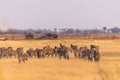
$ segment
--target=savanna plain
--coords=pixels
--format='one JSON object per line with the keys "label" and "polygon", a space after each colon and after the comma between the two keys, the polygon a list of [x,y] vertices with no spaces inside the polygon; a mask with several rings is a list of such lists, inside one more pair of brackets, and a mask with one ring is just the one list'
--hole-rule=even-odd
{"label": "savanna plain", "polygon": [[19,47],[23,47],[25,52],[28,48],[42,48],[45,46],[49,45],[52,47],[57,46],[61,43],[69,47],[70,47],[70,44],[78,45],[79,47],[83,46],[87,46],[89,48],[91,44],[93,44],[99,46],[100,49],[99,50],[101,55],[100,62],[90,62],[86,60],[79,59],[75,59],[72,52],[71,54],[70,52],[70,60],[66,60],[62,58],[60,61],[58,57],[51,57],[40,59],[35,58],[27,59],[29,60],[24,63],[23,62],[19,64],[18,61],[18,59],[13,57],[13,58],[5,58],[0,59],[0,80],[119,80],[120,78],[120,41],[119,39],[115,40],[74,40],[68,39],[70,40],[29,40],[11,41],[0,41],[0,47],[6,47],[6,48],[10,46],[14,48],[12,49],[15,49]]}

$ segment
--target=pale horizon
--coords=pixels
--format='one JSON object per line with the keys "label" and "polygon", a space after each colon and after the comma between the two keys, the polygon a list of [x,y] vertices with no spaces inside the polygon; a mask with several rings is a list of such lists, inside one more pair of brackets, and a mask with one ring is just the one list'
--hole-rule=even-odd
{"label": "pale horizon", "polygon": [[47,28],[51,29],[56,28],[70,28],[87,29],[91,29],[95,28],[102,29],[103,26],[107,26],[105,27],[110,28],[117,26],[118,27],[120,27],[120,18],[119,13],[120,15],[120,8],[119,10],[120,4],[119,6],[120,1],[118,0],[78,0],[0,0],[0,28],[3,29],[9,28],[20,29],[42,29]]}

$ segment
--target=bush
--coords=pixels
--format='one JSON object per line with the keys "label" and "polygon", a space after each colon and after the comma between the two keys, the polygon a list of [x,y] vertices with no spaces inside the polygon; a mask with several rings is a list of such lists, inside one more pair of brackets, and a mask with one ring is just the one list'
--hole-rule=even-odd
{"label": "bush", "polygon": [[25,34],[26,39],[33,39],[34,37],[35,36],[31,33],[27,33],[29,34]]}
{"label": "bush", "polygon": [[46,36],[50,38],[48,39],[57,39],[58,37],[58,35],[56,34],[47,33]]}

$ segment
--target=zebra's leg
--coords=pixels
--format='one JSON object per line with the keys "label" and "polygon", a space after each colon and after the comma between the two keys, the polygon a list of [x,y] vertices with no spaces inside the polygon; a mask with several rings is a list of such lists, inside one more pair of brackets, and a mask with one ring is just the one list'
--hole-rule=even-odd
{"label": "zebra's leg", "polygon": [[19,58],[19,63],[21,63],[21,60]]}

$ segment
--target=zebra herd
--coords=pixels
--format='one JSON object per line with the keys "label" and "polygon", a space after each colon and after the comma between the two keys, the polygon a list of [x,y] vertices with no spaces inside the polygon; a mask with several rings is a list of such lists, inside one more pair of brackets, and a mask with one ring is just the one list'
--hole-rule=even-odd
{"label": "zebra herd", "polygon": [[30,48],[24,52],[24,48],[22,47],[20,47],[15,50],[11,47],[5,48],[4,47],[0,48],[0,58],[9,58],[13,57],[18,58],[19,63],[21,63],[21,61],[25,62],[25,61],[29,59],[27,58],[43,58],[51,56],[52,57],[59,57],[60,61],[62,57],[63,58],[67,60],[71,59],[70,58],[70,54],[74,54],[74,57],[80,59],[86,59],[84,60],[88,59],[86,60],[91,61],[99,62],[100,58],[99,50],[99,46],[94,45],[90,45],[90,49],[89,50],[86,46],[82,47],[79,47],[76,45],[71,44],[70,47],[68,47],[60,43],[59,47],[55,46],[54,48],[49,47],[51,46],[46,46],[41,49],[42,48],[38,48],[34,49]]}

